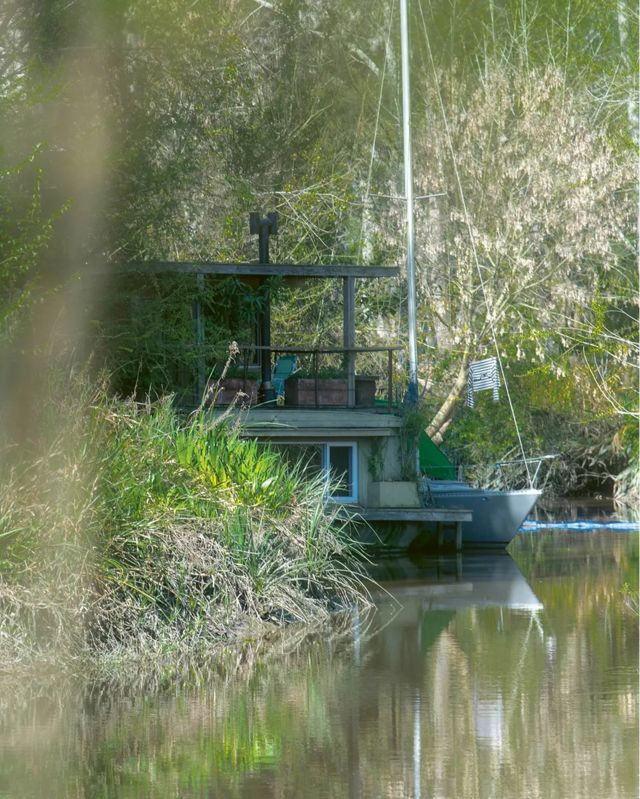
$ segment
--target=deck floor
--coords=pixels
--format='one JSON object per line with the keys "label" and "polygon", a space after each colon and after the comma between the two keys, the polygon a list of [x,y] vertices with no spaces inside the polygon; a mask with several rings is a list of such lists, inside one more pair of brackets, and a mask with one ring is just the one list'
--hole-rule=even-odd
{"label": "deck floor", "polygon": [[354,506],[348,507],[365,521],[395,521],[418,522],[439,522],[450,523],[467,522],[472,520],[472,514],[471,510],[432,507],[426,508],[369,508]]}
{"label": "deck floor", "polygon": [[472,511],[465,509],[441,508],[434,507],[424,508],[370,508],[351,505],[345,507],[352,519],[374,524],[378,522],[384,523],[391,522],[399,523],[406,530],[398,540],[400,546],[409,547],[415,536],[414,532],[420,523],[430,522],[435,523],[438,548],[443,548],[445,541],[445,527],[453,528],[455,550],[460,552],[462,548],[462,523],[472,521]]}

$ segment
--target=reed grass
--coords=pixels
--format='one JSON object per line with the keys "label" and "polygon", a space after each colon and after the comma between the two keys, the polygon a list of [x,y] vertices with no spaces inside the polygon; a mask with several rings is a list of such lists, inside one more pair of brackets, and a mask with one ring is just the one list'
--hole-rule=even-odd
{"label": "reed grass", "polygon": [[95,385],[80,376],[43,407],[42,428],[36,442],[5,459],[0,490],[0,669],[6,671],[36,664],[51,664],[73,670],[88,662],[117,664],[122,658],[188,657],[188,653],[239,640],[252,626],[293,621],[319,621],[338,608],[364,601],[360,550],[348,534],[348,525],[324,504],[322,481],[306,479],[301,467],[288,465],[267,447],[242,439],[229,416],[216,420],[203,408],[186,420],[176,413],[169,398],[145,404],[110,397],[105,384]]}

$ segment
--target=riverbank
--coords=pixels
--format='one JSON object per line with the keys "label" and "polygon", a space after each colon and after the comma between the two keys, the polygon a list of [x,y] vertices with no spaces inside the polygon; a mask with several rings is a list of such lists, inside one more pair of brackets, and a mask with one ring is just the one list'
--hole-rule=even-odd
{"label": "riverbank", "polygon": [[363,601],[359,548],[348,536],[347,525],[324,506],[322,484],[304,479],[300,468],[287,466],[271,450],[241,439],[229,420],[213,423],[202,410],[183,420],[173,409],[170,398],[146,404],[111,398],[103,384],[97,386],[84,377],[55,385],[31,440],[4,458],[0,497],[0,670],[6,673],[32,669],[117,671],[127,663],[161,661],[166,665],[255,637],[266,627],[291,622],[323,623],[336,610]]}

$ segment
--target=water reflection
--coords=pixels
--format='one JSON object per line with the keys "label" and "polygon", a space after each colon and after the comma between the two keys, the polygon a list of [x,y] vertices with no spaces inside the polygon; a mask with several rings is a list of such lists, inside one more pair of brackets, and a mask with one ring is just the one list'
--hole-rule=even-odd
{"label": "water reflection", "polygon": [[615,534],[568,537],[555,534],[520,537],[509,556],[380,563],[376,571],[384,589],[375,596],[379,611],[372,620],[352,614],[343,639],[315,639],[299,651],[206,685],[153,695],[106,693],[88,700],[86,696],[29,709],[20,721],[4,725],[0,734],[0,797],[169,797],[372,797],[590,797],[636,797],[638,730],[637,619],[625,610],[620,588],[637,574],[637,537]]}
{"label": "water reflection", "polygon": [[[495,671],[474,675],[474,662],[461,648],[456,629],[459,614],[473,610],[472,621],[486,609],[499,610],[492,618],[496,625],[492,637],[507,636],[504,611],[509,610],[533,617],[543,606],[513,559],[506,552],[419,560],[397,559],[377,563],[372,572],[382,589],[374,593],[382,629],[368,642],[369,658],[360,675],[360,682],[397,685],[410,683],[414,685],[412,747],[413,785],[403,784],[403,795],[420,797],[426,787],[429,796],[435,785],[422,773],[423,750],[439,751],[444,743],[452,748],[441,760],[427,758],[428,765],[437,772],[444,766],[444,759],[455,755],[459,738],[466,738],[478,753],[482,747],[501,752],[507,731],[507,717],[502,687],[495,684]],[[468,724],[458,729],[451,718],[451,704],[462,698],[466,706],[462,715]],[[461,757],[469,756],[463,747],[457,754]]]}
{"label": "water reflection", "polygon": [[384,606],[385,597],[394,597],[401,600],[405,606],[419,602],[424,609],[453,609],[475,607],[501,607],[526,610],[541,610],[542,605],[513,559],[506,551],[487,554],[466,554],[448,558],[444,557],[417,559],[401,558],[377,563],[370,571],[383,590],[375,594],[378,607]]}

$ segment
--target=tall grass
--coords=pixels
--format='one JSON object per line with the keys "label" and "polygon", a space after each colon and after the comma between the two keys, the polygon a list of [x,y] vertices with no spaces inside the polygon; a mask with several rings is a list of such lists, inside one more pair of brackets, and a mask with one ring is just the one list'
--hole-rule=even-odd
{"label": "tall grass", "polygon": [[307,480],[299,467],[290,467],[268,448],[243,439],[228,417],[218,421],[202,409],[186,421],[177,415],[169,397],[151,405],[111,398],[105,388],[78,378],[43,411],[43,430],[36,446],[6,459],[0,489],[0,668],[6,670],[49,660],[66,666],[123,655],[145,656],[174,649],[183,652],[237,639],[250,623],[315,620],[362,598],[358,548],[349,537],[346,524],[324,506],[322,481]]}

